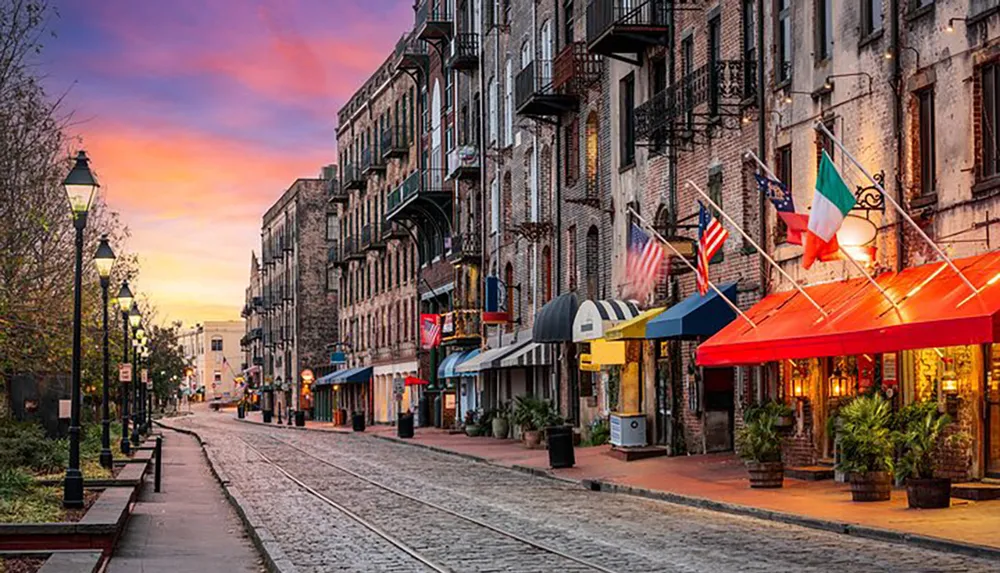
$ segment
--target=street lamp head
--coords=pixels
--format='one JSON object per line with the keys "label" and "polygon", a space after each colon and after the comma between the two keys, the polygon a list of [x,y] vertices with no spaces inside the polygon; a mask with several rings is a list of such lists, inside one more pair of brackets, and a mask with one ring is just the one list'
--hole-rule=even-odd
{"label": "street lamp head", "polygon": [[134,298],[126,279],[122,284],[117,297],[119,307],[123,312],[127,312],[131,309]]}
{"label": "street lamp head", "polygon": [[138,308],[138,305],[133,302],[131,309],[129,313],[129,322],[130,326],[134,328],[139,326],[141,321],[141,314]]}
{"label": "street lamp head", "polygon": [[94,258],[94,262],[101,279],[109,279],[113,265],[115,261],[115,255],[108,242],[107,235],[102,235],[96,252]]}
{"label": "street lamp head", "polygon": [[134,331],[134,335],[135,339],[141,343],[145,335],[145,331],[141,325],[138,325]]}
{"label": "street lamp head", "polygon": [[94,196],[99,184],[89,168],[89,160],[85,152],[81,150],[76,157],[74,166],[63,182],[63,186],[68,197],[71,209],[74,215],[86,215],[89,210]]}

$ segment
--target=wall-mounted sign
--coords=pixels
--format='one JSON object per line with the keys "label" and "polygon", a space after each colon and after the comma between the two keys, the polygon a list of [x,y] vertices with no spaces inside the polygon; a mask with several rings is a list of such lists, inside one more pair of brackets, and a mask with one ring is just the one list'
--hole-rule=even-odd
{"label": "wall-mounted sign", "polygon": [[344,352],[339,350],[331,353],[330,360],[330,365],[341,365],[346,363],[346,356]]}
{"label": "wall-mounted sign", "polygon": [[132,381],[132,365],[127,363],[119,364],[119,382],[128,383]]}
{"label": "wall-mounted sign", "polygon": [[499,278],[495,276],[487,276],[485,279],[485,291],[484,306],[482,314],[482,322],[489,324],[497,324],[510,322],[510,315],[504,291],[501,287]]}
{"label": "wall-mounted sign", "polygon": [[898,382],[897,353],[886,353],[882,355],[882,382],[883,386],[890,387],[895,386]]}

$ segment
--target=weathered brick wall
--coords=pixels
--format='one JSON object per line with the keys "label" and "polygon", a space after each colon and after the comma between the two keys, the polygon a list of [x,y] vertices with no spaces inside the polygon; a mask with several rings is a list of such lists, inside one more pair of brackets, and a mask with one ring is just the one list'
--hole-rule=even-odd
{"label": "weathered brick wall", "polygon": [[297,189],[297,232],[295,250],[297,261],[296,291],[295,295],[297,324],[295,324],[297,364],[296,373],[306,368],[317,368],[328,364],[329,356],[326,345],[338,339],[338,299],[336,291],[328,290],[326,273],[328,244],[326,233],[327,182],[320,179],[301,179],[294,184]]}

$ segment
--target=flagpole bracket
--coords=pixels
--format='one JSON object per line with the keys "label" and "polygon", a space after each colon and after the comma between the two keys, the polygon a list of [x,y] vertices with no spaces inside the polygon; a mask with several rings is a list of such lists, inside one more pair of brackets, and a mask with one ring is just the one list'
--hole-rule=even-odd
{"label": "flagpole bracket", "polygon": [[856,201],[855,207],[851,210],[858,211],[865,211],[867,214],[873,211],[877,211],[881,213],[885,213],[885,198],[879,189],[884,187],[885,175],[885,171],[883,170],[873,174],[873,178],[876,184],[865,186],[858,185],[855,193]]}

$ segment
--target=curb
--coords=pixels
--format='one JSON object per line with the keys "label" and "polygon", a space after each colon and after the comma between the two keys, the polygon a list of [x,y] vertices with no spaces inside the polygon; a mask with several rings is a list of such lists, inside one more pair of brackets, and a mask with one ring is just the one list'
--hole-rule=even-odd
{"label": "curb", "polygon": [[[700,497],[635,487],[597,480],[564,478],[544,469],[515,464],[507,466],[482,457],[387,435],[366,434],[374,438],[420,448],[534,476],[580,486],[591,491],[633,496],[706,510],[754,518],[873,540],[993,560],[1000,559],[1000,548],[978,545],[929,536],[811,517],[719,501]],[[350,434],[325,429],[292,426],[291,429],[342,434]],[[266,426],[271,425],[244,419],[240,422]]]}
{"label": "curb", "polygon": [[267,568],[270,573],[297,573],[297,569],[294,565],[285,555],[271,532],[258,518],[237,488],[231,485],[228,477],[215,458],[208,443],[204,442],[198,433],[191,430],[171,426],[158,421],[153,422],[160,427],[191,436],[197,440],[208,463],[211,472],[221,487],[228,501],[240,518],[254,545],[263,557]]}

